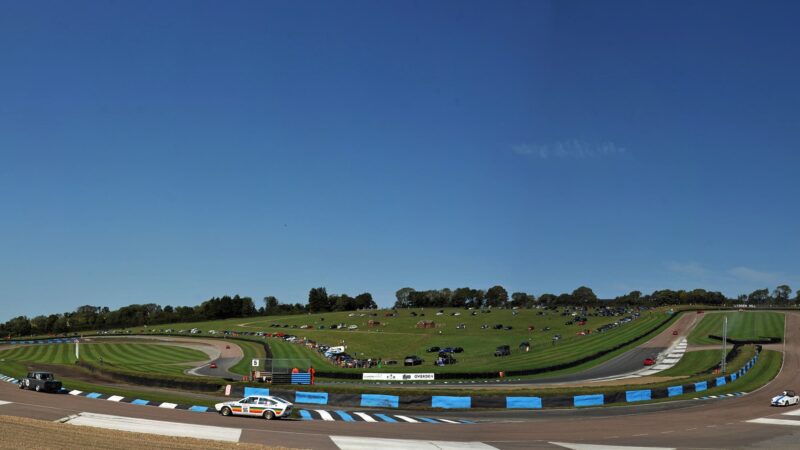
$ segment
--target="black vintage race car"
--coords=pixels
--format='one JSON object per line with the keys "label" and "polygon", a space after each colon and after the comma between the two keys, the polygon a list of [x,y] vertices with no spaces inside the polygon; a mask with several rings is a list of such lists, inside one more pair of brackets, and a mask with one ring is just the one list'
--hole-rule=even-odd
{"label": "black vintage race car", "polygon": [[29,389],[34,390],[37,392],[59,392],[62,388],[62,382],[56,380],[52,373],[48,372],[29,372],[26,378],[22,379],[19,385],[20,389]]}

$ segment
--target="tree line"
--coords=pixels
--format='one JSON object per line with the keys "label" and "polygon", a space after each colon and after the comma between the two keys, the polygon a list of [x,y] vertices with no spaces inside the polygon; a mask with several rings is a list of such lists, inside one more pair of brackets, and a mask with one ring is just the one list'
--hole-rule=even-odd
{"label": "tree line", "polygon": [[79,307],[74,311],[57,314],[41,315],[31,318],[24,316],[15,317],[0,325],[0,337],[7,338],[20,336],[69,334],[84,331],[159,325],[159,324],[195,322],[243,317],[296,314],[310,312],[345,311],[377,308],[371,294],[366,292],[354,297],[344,294],[327,294],[325,287],[310,289],[308,304],[294,303],[282,303],[274,296],[264,297],[262,306],[257,308],[255,303],[251,297],[235,295],[231,296],[214,297],[195,306],[163,306],[153,303],[128,305],[115,310],[105,307],[86,305]]}
{"label": "tree line", "polygon": [[[71,312],[30,317],[18,316],[0,325],[0,337],[12,337],[36,335],[55,335],[85,331],[226,319],[230,318],[373,309],[378,308],[370,293],[366,292],[353,297],[347,294],[328,294],[325,287],[316,287],[309,291],[307,303],[282,303],[274,296],[264,297],[259,308],[251,297],[235,295],[211,298],[195,306],[162,306],[152,303],[128,305],[112,311],[107,307],[84,305]],[[686,290],[657,290],[650,294],[635,291],[610,299],[599,299],[589,287],[582,286],[569,293],[556,294],[544,293],[538,296],[520,291],[510,294],[503,286],[495,285],[485,290],[466,287],[418,291],[407,286],[396,291],[394,308],[441,308],[446,307],[469,308],[508,307],[529,308],[540,305],[545,307],[654,306],[699,304],[713,306],[751,305],[756,306],[787,306],[800,302],[800,290],[791,299],[792,289],[787,285],[780,285],[771,291],[765,287],[729,300],[720,292],[702,289]]]}
{"label": "tree line", "polygon": [[657,290],[647,295],[637,290],[611,299],[599,299],[590,287],[582,286],[569,293],[556,294],[544,293],[538,296],[524,292],[514,292],[510,296],[504,287],[497,285],[485,290],[466,287],[453,289],[449,288],[419,291],[409,287],[399,288],[393,308],[456,307],[486,308],[491,307],[511,307],[528,308],[538,305],[549,307],[580,306],[587,307],[610,306],[643,306],[688,305],[699,304],[713,306],[729,306],[742,304],[757,306],[787,306],[793,302],[800,301],[800,290],[791,301],[792,289],[787,285],[778,286],[771,292],[766,288],[757,290],[749,294],[743,294],[734,299],[730,299],[720,292],[702,289],[686,290]]}

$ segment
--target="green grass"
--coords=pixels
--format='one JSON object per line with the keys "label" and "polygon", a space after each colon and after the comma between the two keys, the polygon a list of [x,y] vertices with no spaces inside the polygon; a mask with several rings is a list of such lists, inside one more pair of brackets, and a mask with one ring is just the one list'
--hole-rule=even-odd
{"label": "green grass", "polygon": [[261,343],[241,340],[237,340],[232,343],[238,346],[243,350],[243,358],[236,364],[229,369],[230,372],[242,375],[246,375],[250,373],[252,359],[262,359],[266,356],[264,348]]}
{"label": "green grass", "polygon": [[[110,368],[114,368],[165,375],[182,375],[184,370],[190,367],[187,363],[205,360],[209,357],[201,351],[170,345],[130,343],[82,343],[80,347],[80,356],[82,361]],[[46,344],[17,347],[0,350],[0,360],[16,362],[53,364],[73,364],[75,360],[75,344]]]}
{"label": "green grass", "polygon": [[[379,358],[399,361],[400,365],[384,367],[384,371],[420,371],[421,367],[404,368],[401,361],[405,356],[415,354],[426,360],[422,368],[431,367],[435,356],[424,352],[428,346],[460,346],[466,350],[457,356],[458,364],[436,369],[440,372],[478,371],[503,371],[543,367],[574,360],[615,346],[620,343],[636,337],[651,329],[667,317],[662,310],[645,311],[639,319],[606,332],[578,336],[576,332],[587,329],[594,330],[621,317],[588,317],[589,321],[585,326],[564,324],[573,317],[559,315],[561,311],[539,310],[519,310],[516,316],[508,309],[473,315],[466,309],[444,308],[444,314],[436,316],[437,309],[413,309],[419,316],[413,317],[410,310],[400,310],[397,317],[385,317],[388,310],[260,317],[232,319],[220,321],[166,325],[157,328],[216,330],[281,332],[315,340],[320,344],[338,345],[344,340],[349,354],[359,358]],[[306,359],[319,370],[352,371],[335,367],[313,350],[276,339],[268,339],[274,358]],[[510,345],[513,351],[511,357],[493,358],[494,349],[500,345]],[[320,325],[328,326],[338,323],[359,326],[357,331],[318,329]],[[418,329],[415,324],[422,319],[435,321],[440,327],[433,329]],[[491,325],[498,324],[513,326],[513,330],[480,329],[483,324]],[[517,350],[521,341],[531,341],[532,349],[528,354]],[[563,337],[556,345],[552,345],[552,337],[558,333]],[[380,325],[370,328],[367,323],[370,319],[380,321]],[[456,329],[458,323],[466,324],[466,329]],[[301,325],[310,325],[315,329],[300,329]],[[271,324],[288,325],[288,327],[270,327]],[[149,331],[136,327],[132,332]],[[528,331],[528,325],[536,327],[533,331]],[[451,316],[458,311],[461,316]]]}
{"label": "green grass", "polygon": [[728,317],[728,338],[742,340],[752,340],[772,337],[783,338],[784,334],[784,314],[779,312],[749,311],[732,311],[721,313],[707,314],[695,328],[688,338],[689,343],[697,345],[710,344],[719,344],[720,341],[708,338],[708,335],[722,336],[723,318]]}
{"label": "green grass", "polygon": [[[721,351],[715,350],[703,350],[699,351],[694,351],[685,353],[679,362],[673,367],[658,373],[658,376],[691,376],[696,374],[705,373],[712,369],[721,362]],[[731,347],[728,348],[730,353]]]}

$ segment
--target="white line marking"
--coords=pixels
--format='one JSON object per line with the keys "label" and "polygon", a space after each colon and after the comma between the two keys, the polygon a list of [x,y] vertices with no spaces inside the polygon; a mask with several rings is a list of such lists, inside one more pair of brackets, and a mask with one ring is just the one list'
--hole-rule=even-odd
{"label": "white line marking", "polygon": [[419,421],[409,417],[401,415],[395,415],[395,417],[399,418],[404,421],[406,422],[413,423],[419,423]]}
{"label": "white line marking", "polygon": [[591,444],[569,443],[555,442],[548,442],[551,444],[574,450],[675,450],[675,447],[650,447],[628,446],[601,445]]}
{"label": "white line marking", "polygon": [[335,436],[330,436],[330,438],[340,450],[373,450],[377,448],[384,450],[460,450],[464,449],[469,450],[497,450],[497,448],[481,442],[434,441],[394,439],[373,438],[367,437]]}
{"label": "white line marking", "polygon": [[438,420],[447,423],[456,424],[460,424],[460,422],[455,421],[447,419],[441,418],[435,418]]}
{"label": "white line marking", "polygon": [[84,412],[66,422],[75,425],[96,427],[116,430],[172,436],[233,442],[238,442],[242,433],[242,429],[171,422],[151,420],[109,415],[89,413]]}
{"label": "white line marking", "polygon": [[782,413],[782,415],[793,416],[800,416],[800,409],[798,409],[790,412]]}
{"label": "white line marking", "polygon": [[800,426],[800,421],[780,419],[760,418],[747,421],[749,423],[767,424],[776,425]]}
{"label": "white line marking", "polygon": [[368,422],[376,422],[378,421],[367,414],[359,412],[352,413],[360,417],[365,421]]}
{"label": "white line marking", "polygon": [[77,390],[73,390],[68,393],[71,395],[78,395],[82,393],[82,391]]}
{"label": "white line marking", "polygon": [[11,402],[0,400],[0,406],[5,405],[13,403]]}
{"label": "white line marking", "polygon": [[324,410],[314,410],[318,413],[319,413],[323,420],[328,421],[335,421],[335,420],[329,412]]}
{"label": "white line marking", "polygon": [[107,399],[108,401],[117,402],[118,402],[125,398],[122,396],[121,396],[116,395],[112,396]]}
{"label": "white line marking", "polygon": [[166,403],[163,403],[158,406],[159,408],[174,409],[177,407],[177,404],[164,402]]}

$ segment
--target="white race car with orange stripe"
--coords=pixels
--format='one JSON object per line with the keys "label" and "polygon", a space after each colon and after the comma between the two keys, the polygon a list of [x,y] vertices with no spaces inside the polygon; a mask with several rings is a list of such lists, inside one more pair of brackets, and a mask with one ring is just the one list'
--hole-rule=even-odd
{"label": "white race car with orange stripe", "polygon": [[237,401],[219,403],[215,405],[215,409],[224,416],[237,415],[256,417],[262,417],[268,420],[279,418],[288,417],[291,413],[293,407],[292,403],[279,397],[256,395],[247,397]]}

